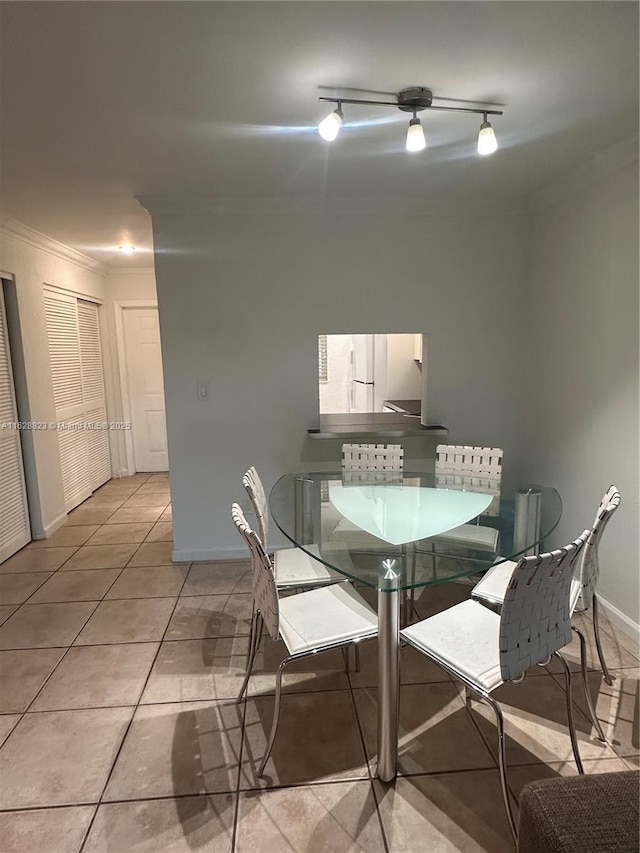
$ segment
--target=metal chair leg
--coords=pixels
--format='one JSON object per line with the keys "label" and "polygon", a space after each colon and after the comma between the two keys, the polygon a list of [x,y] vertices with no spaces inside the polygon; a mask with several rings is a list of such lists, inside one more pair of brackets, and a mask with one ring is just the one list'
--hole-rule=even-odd
{"label": "metal chair leg", "polygon": [[465,690],[465,703],[468,710],[471,711],[472,709],[472,696],[470,688],[465,685],[464,692]]}
{"label": "metal chair leg", "polygon": [[605,681],[608,685],[612,685],[613,679],[609,672],[605,661],[600,638],[599,626],[598,601],[595,592],[592,597],[592,605],[593,611],[592,615],[594,635],[595,639],[597,652]]}
{"label": "metal chair leg", "polygon": [[498,752],[501,784],[504,803],[510,828],[516,848],[518,843],[518,838],[516,825],[509,797],[509,793],[507,781],[506,752],[504,725],[504,720],[501,708],[496,701],[486,694],[479,694],[482,700],[492,708],[495,713],[498,737]]}
{"label": "metal chair leg", "polygon": [[274,710],[272,725],[266,751],[257,772],[258,777],[262,776],[274,744],[279,720],[281,701],[282,677],[285,666],[295,658],[289,657],[283,660],[280,664],[277,671]]}
{"label": "metal chair leg", "polygon": [[599,740],[606,743],[606,739],[594,707],[589,689],[588,676],[586,641],[582,632],[576,627],[572,625],[572,630],[579,636],[580,644],[581,666],[583,686],[587,705],[591,719]]}
{"label": "metal chair leg", "polygon": [[350,674],[349,673],[349,645],[343,646],[342,651],[344,663],[344,670],[346,675]]}
{"label": "metal chair leg", "polygon": [[244,679],[239,693],[236,699],[236,703],[242,701],[243,696],[246,691],[255,660],[261,637],[262,631],[262,619],[258,611],[256,611],[252,620],[248,654]]}
{"label": "metal chair leg", "polygon": [[584,775],[584,769],[579,752],[574,720],[573,709],[571,679],[571,671],[567,662],[560,652],[556,651],[554,654],[561,662],[563,666],[565,674],[565,685],[567,708],[567,714],[572,748],[578,771],[579,774]]}

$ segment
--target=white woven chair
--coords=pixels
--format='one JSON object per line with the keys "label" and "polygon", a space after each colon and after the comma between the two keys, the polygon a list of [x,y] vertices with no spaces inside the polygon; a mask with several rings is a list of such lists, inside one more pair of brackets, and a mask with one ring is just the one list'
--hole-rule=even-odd
{"label": "white woven chair", "polygon": [[[276,550],[272,557],[272,563],[276,585],[279,590],[309,588],[344,581],[344,577],[326,566],[320,559],[316,559],[308,553],[297,547]],[[269,516],[267,499],[263,485],[256,468],[251,466],[243,477],[243,484],[250,498],[258,525],[258,534],[265,549],[268,553],[268,534]],[[312,544],[308,549],[315,550]]]}
{"label": "white woven chair", "polygon": [[342,444],[342,473],[349,471],[373,471],[377,472],[390,471],[402,471],[404,451],[403,446],[399,444]]}
{"label": "white woven chair", "polygon": [[[399,444],[342,444],[342,485],[364,486],[369,485],[402,484],[404,447]],[[365,532],[354,523],[345,518],[341,518],[327,537],[328,547],[345,548],[350,550],[391,554],[398,554],[400,549],[392,547],[385,541]]]}
{"label": "white woven chair", "polygon": [[508,790],[503,716],[500,707],[490,694],[507,681],[520,681],[531,666],[547,663],[553,654],[560,660],[564,668],[568,722],[572,748],[579,773],[584,773],[579,753],[573,718],[570,668],[559,651],[571,641],[569,606],[572,575],[579,554],[589,534],[587,529],[581,537],[562,549],[541,555],[522,558],[513,570],[500,615],[478,601],[468,600],[400,631],[401,638],[441,666],[451,675],[465,685],[468,707],[472,692],[493,709],[497,724],[500,773],[504,801],[511,830],[517,844],[516,824],[511,809]]}
{"label": "white woven chair", "polygon": [[[493,495],[492,502],[483,515],[497,515],[499,511],[500,483],[502,470],[503,450],[496,448],[451,445],[438,445],[436,449],[436,460],[435,467],[436,483],[439,488],[446,488],[466,491],[485,492]],[[497,553],[499,537],[499,531],[493,527],[466,523],[438,536],[438,540],[477,550]]]}
{"label": "white woven chair", "polygon": [[[593,526],[582,555],[579,571],[572,581],[570,603],[570,612],[572,616],[580,601],[583,612],[593,606],[593,628],[597,652],[606,683],[612,685],[612,680],[605,662],[600,639],[598,619],[598,604],[596,589],[599,573],[598,551],[600,542],[608,521],[620,504],[621,495],[613,484],[605,493],[598,508]],[[512,561],[506,561],[491,568],[474,587],[471,596],[497,606],[502,605],[511,576],[516,564]],[[605,742],[605,736],[595,711],[588,685],[588,667],[585,636],[574,624],[572,628],[579,638],[580,646],[582,679],[586,701],[594,727],[600,740]]]}
{"label": "white woven chair", "polygon": [[348,648],[350,644],[375,637],[377,633],[377,615],[349,584],[336,584],[292,595],[279,599],[278,592],[271,563],[257,534],[250,529],[238,504],[232,504],[232,516],[238,530],[248,544],[252,558],[254,612],[252,619],[252,639],[247,670],[237,701],[241,701],[247,687],[261,639],[263,622],[272,640],[283,640],[289,654],[280,664],[277,671],[273,722],[266,750],[256,775],[262,775],[274,743],[279,720],[283,672],[287,664],[294,660],[336,648]]}

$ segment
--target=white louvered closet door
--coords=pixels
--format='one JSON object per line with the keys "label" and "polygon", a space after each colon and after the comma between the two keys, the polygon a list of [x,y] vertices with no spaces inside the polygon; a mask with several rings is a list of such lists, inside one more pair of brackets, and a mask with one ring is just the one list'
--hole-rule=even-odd
{"label": "white louvered closet door", "polygon": [[[107,418],[103,368],[98,315],[99,305],[78,299],[78,326],[85,421],[90,424],[106,424]],[[95,490],[111,477],[111,463],[107,430],[93,429],[87,431],[87,445],[89,465],[89,477],[91,489]]]}
{"label": "white louvered closet door", "polygon": [[[6,559],[30,541],[31,538],[22,459],[20,431],[15,429],[0,427],[0,563]],[[18,421],[9,348],[5,308],[2,288],[0,283],[0,424],[12,424]]]}
{"label": "white louvered closet door", "polygon": [[56,416],[65,505],[67,512],[78,505],[111,476],[111,469],[107,431],[86,428],[87,424],[106,421],[106,415],[97,305],[62,293],[45,290],[45,307]]}

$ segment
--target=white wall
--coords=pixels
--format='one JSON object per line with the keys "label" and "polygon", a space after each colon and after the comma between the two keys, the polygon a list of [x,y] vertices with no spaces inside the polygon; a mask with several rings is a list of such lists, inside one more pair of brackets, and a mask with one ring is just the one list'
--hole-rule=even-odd
{"label": "white wall", "polygon": [[527,469],[533,479],[556,485],[563,497],[563,518],[554,538],[555,544],[563,544],[591,525],[601,496],[612,482],[621,490],[622,503],[605,534],[601,548],[600,594],[627,619],[621,618],[631,632],[639,619],[638,452],[638,162],[602,179],[564,201],[537,213],[533,220],[530,287],[528,292],[527,325],[518,346],[526,353],[527,375],[523,405],[528,452]]}
{"label": "white wall", "polygon": [[[241,477],[248,465],[256,464],[268,488],[279,474],[300,468],[310,454],[306,431],[318,421],[317,335],[324,332],[345,333],[368,328],[403,333],[425,332],[429,337],[429,420],[448,425],[452,442],[501,445],[516,466],[518,442],[517,407],[520,378],[521,331],[527,234],[525,217],[517,215],[442,216],[414,215],[208,213],[203,203],[186,209],[155,199],[144,202],[152,214],[164,365],[176,556],[194,559],[244,553],[230,519],[230,502],[243,496]],[[196,381],[211,383],[211,402],[196,401]],[[329,258],[333,275],[325,275]]]}
{"label": "white wall", "polygon": [[422,383],[421,368],[414,358],[414,333],[405,335],[387,335],[387,390],[386,395],[387,399],[421,399]]}
{"label": "white wall", "polygon": [[[49,357],[43,295],[44,284],[57,286],[100,299],[105,296],[105,277],[89,268],[88,259],[78,255],[77,262],[68,259],[77,254],[63,246],[58,253],[53,242],[51,251],[36,246],[0,229],[0,271],[3,277],[15,280],[27,388],[26,411],[21,412],[24,420],[48,422],[56,420]],[[28,488],[32,534],[36,539],[50,533],[66,519],[63,496],[57,437],[53,430],[23,431],[22,437]],[[111,358],[109,347],[104,347],[105,374],[111,373]],[[112,387],[107,387],[108,400],[113,391]]]}

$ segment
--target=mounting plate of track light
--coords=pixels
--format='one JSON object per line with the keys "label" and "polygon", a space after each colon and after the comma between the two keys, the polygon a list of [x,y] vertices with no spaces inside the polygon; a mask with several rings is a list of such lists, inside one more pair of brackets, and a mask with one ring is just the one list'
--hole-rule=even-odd
{"label": "mounting plate of track light", "polygon": [[431,107],[433,99],[433,93],[431,89],[424,87],[410,87],[400,91],[397,95],[398,107],[401,110],[407,112],[416,112]]}

